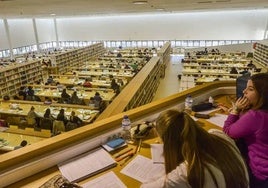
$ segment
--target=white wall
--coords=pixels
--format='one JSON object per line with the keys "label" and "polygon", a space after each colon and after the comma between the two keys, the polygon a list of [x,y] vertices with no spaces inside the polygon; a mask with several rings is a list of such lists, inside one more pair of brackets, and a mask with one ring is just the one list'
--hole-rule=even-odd
{"label": "white wall", "polygon": [[7,22],[8,22],[11,40],[11,41],[13,48],[19,47],[22,46],[32,45],[35,44],[35,38],[33,26],[32,19],[8,19]]}
{"label": "white wall", "polygon": [[[67,18],[57,18],[58,36],[60,41],[76,41],[99,40],[262,40],[268,19],[268,10],[251,10],[243,11],[210,12],[183,13],[169,14],[124,15],[118,16],[81,17]],[[31,19],[7,19],[10,26],[10,33],[13,47],[17,47],[34,44],[35,40],[33,27]],[[40,43],[45,42],[56,41],[53,18],[36,19],[37,30]],[[8,49],[8,44],[5,38],[3,22],[0,22],[0,48],[4,49]]]}
{"label": "white wall", "polygon": [[8,41],[4,25],[4,21],[2,20],[0,20],[0,50],[9,49]]}
{"label": "white wall", "polygon": [[264,11],[241,11],[219,12],[190,13],[168,14],[129,16],[92,17],[76,18],[65,18],[57,19],[58,26],[59,40],[133,40],[169,40],[167,39],[187,40],[262,40],[268,17],[268,10]]}
{"label": "white wall", "polygon": [[38,33],[39,43],[41,43],[55,41],[56,39],[55,31],[54,27],[54,23],[53,19],[36,19],[37,35]]}
{"label": "white wall", "polygon": [[[208,52],[209,51],[213,49],[217,49],[216,48],[221,52],[243,52],[247,53],[250,52],[254,52],[253,45],[252,43],[247,43],[245,44],[237,44],[227,45],[217,46],[207,47]],[[198,48],[193,48],[185,49],[185,52],[191,52],[202,51],[206,48],[205,47],[202,47]]]}

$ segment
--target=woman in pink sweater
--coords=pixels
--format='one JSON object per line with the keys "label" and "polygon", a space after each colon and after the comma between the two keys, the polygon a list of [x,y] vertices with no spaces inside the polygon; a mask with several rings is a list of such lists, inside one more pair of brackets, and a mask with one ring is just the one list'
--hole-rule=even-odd
{"label": "woman in pink sweater", "polygon": [[254,75],[248,80],[247,85],[243,92],[244,96],[238,99],[231,110],[229,115],[224,125],[223,129],[226,134],[235,139],[242,140],[245,145],[246,153],[245,157],[248,165],[251,177],[250,178],[250,184],[252,188],[268,188],[268,73],[260,73]]}

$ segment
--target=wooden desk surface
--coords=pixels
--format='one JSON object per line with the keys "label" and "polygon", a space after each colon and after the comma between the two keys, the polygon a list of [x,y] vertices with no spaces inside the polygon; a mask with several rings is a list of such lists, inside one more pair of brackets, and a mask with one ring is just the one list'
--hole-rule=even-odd
{"label": "wooden desk surface", "polygon": [[[112,101],[116,94],[113,90],[106,91],[104,90],[77,90],[77,96],[81,99],[87,100],[89,101],[91,97],[94,97],[95,93],[98,92],[100,93],[100,95],[104,101],[108,101],[106,102]],[[55,98],[61,98],[61,92],[59,92],[56,88],[54,89],[41,89],[35,90],[35,95],[40,97],[42,101],[44,101],[44,97]],[[67,93],[71,96],[74,91],[72,90],[67,90]]]}
{"label": "wooden desk surface", "polygon": [[[39,137],[27,135],[19,134],[10,133],[6,132],[0,132],[0,138],[3,139],[7,140],[8,144],[7,146],[11,148],[16,147],[14,146],[19,146],[22,140],[27,140],[29,146],[30,145],[32,144],[40,141],[46,139],[46,138]],[[1,151],[1,146],[0,149]]]}
{"label": "wooden desk surface", "polygon": [[[51,168],[36,174],[30,177],[26,178],[11,185],[11,187],[38,187],[44,183],[57,174],[61,174],[57,166],[55,166]],[[121,166],[122,162],[118,162],[118,165],[115,167],[90,178],[88,178],[78,183],[80,185],[81,185],[112,170],[127,187],[138,187],[142,184],[140,182],[136,180],[121,173],[119,172],[128,164],[126,163]],[[139,154],[149,158],[151,158],[151,155],[150,144],[159,142],[159,140],[156,136],[155,132],[152,130],[150,133],[149,137],[143,140],[140,152],[137,153],[132,159],[128,161],[128,163],[132,160]],[[212,128],[221,129],[221,128],[209,122],[204,119],[199,119],[197,122],[206,130],[208,130]],[[230,105],[230,97],[224,96],[219,96],[218,98],[214,98],[216,102],[223,103],[229,105]],[[120,149],[122,150],[116,150],[116,153],[112,153],[110,154],[114,157],[117,153],[121,153],[123,151],[128,150],[125,148]],[[127,148],[131,148],[135,149],[136,147],[136,143],[127,145]]]}
{"label": "wooden desk surface", "polygon": [[[3,102],[0,103],[0,114],[6,115],[23,116],[27,116],[28,112],[29,112],[31,107],[34,106],[35,108],[35,112],[36,112],[41,116],[43,116],[47,108],[50,108],[51,110],[52,115],[56,117],[59,112],[61,108],[65,109],[65,114],[68,118],[69,115],[70,117],[71,111],[75,111],[76,115],[77,115],[86,123],[91,123],[96,117],[99,112],[99,111],[95,110],[91,110],[90,107],[85,106],[73,105],[59,105],[61,104],[53,105],[44,105],[43,103],[22,101],[12,100],[11,101]],[[12,109],[10,108],[11,105],[16,105],[20,108]]]}
{"label": "wooden desk surface", "polygon": [[[102,70],[101,69],[98,71],[76,71],[77,75],[84,76],[107,76],[111,75],[117,77],[125,77],[129,79],[130,78],[134,76],[136,74],[134,73],[133,73],[131,69],[127,69],[125,70],[121,69],[120,71],[109,71],[108,69]],[[73,75],[73,72],[68,72],[66,73],[64,74],[66,75]]]}
{"label": "wooden desk surface", "polygon": [[[73,76],[72,78],[70,77],[65,76],[65,77],[63,76],[59,78],[54,78],[54,81],[64,85],[79,85],[83,84],[85,80],[83,79],[75,79]],[[104,80],[96,80],[91,82],[93,88],[94,87],[101,87],[110,88],[111,85],[110,82],[108,82]]]}

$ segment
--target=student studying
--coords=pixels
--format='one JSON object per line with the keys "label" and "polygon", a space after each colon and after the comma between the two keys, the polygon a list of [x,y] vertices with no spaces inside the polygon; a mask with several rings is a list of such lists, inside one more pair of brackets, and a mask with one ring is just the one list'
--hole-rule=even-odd
{"label": "student studying", "polygon": [[176,110],[169,110],[161,114],[156,121],[156,129],[164,145],[163,153],[165,158],[165,168],[166,174],[160,177],[153,179],[149,182],[143,184],[142,187],[145,188],[149,187],[153,188],[162,187],[191,187],[195,188],[212,187],[238,187],[243,188],[248,187],[248,177],[246,165],[245,165],[240,153],[234,142],[220,131],[212,130],[209,133],[199,126],[189,115],[184,112],[180,112]]}
{"label": "student studying", "polygon": [[244,96],[239,97],[231,109],[223,128],[224,132],[232,138],[238,140],[240,144],[240,149],[246,160],[249,167],[250,182],[250,186],[254,188],[268,188],[268,148],[267,150],[268,141],[267,137],[268,129],[268,73],[260,73],[252,76],[248,79],[247,85],[243,92]]}

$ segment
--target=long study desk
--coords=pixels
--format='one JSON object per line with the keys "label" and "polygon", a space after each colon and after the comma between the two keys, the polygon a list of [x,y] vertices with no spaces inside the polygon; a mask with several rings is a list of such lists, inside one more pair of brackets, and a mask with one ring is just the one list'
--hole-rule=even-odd
{"label": "long study desk", "polygon": [[[54,81],[67,86],[75,86],[84,85],[82,84],[86,81],[84,80],[90,76],[91,77],[93,76],[90,74],[86,76],[87,75],[83,75],[75,76],[73,74],[69,73],[70,74],[62,75],[50,75],[53,76]],[[103,79],[94,79],[91,81],[89,82],[91,83],[93,88],[110,88],[111,86],[111,80],[110,78],[105,76],[105,80]],[[125,77],[115,77],[117,81],[118,80],[120,79],[122,80],[124,85],[128,83],[129,80]],[[133,77],[128,77],[131,78]],[[79,75],[79,72],[78,73]]]}
{"label": "long study desk", "polygon": [[[163,111],[172,108],[177,108],[181,109],[184,105],[183,100],[191,92],[195,102],[200,102],[206,100],[209,96],[213,96],[216,101],[230,105],[230,97],[226,97],[235,94],[234,83],[226,82],[219,87],[219,83],[215,83],[207,84],[193,88],[179,94],[173,95],[165,99],[162,99],[126,112],[112,116],[112,117],[99,121],[93,124],[91,131],[93,138],[99,138],[99,131],[103,131],[109,127],[115,127],[119,126],[123,114],[128,114],[134,125],[136,125],[141,122],[148,121],[152,121]],[[55,165],[48,167],[42,171],[15,183],[11,186],[18,187],[38,187],[55,175],[60,173],[55,162]],[[40,143],[38,146],[43,148],[43,152],[47,151],[46,144],[53,144],[48,147],[54,145],[58,147],[64,143],[65,146],[75,143],[75,137],[79,136],[79,144],[75,144],[82,150],[82,141],[84,137],[89,137],[86,130],[83,127],[72,131],[72,137],[67,137],[67,135],[60,135],[54,138],[57,142],[47,140],[48,143]],[[84,183],[110,171],[113,171],[127,187],[138,187],[142,184],[138,181],[125,175],[120,172],[127,164],[122,164],[119,162],[117,166],[109,170],[92,177],[79,182],[80,186]],[[138,154],[151,158],[150,148],[150,144],[155,143],[159,140],[152,131],[148,137],[142,141],[141,149],[130,161]],[[221,129],[221,128],[203,119],[198,120],[198,122],[203,128],[207,130],[211,128]],[[32,153],[36,149],[37,145],[33,145],[31,149],[29,146],[28,152]],[[127,149],[123,148],[122,150],[116,151],[116,153],[112,153],[113,158],[118,153]],[[67,153],[79,149],[76,147],[74,148],[69,148]],[[129,144],[127,148],[136,148],[136,142],[133,145]],[[50,156],[51,157],[50,161],[54,159],[56,153],[52,152]],[[102,140],[109,135],[105,134],[101,134]],[[25,153],[27,148],[22,148],[21,152]],[[5,159],[8,164],[8,157],[6,153]],[[37,168],[44,168],[40,163]],[[102,124],[107,124],[107,126],[98,126]],[[87,150],[90,148],[86,145]],[[16,153],[20,151],[12,151]],[[35,152],[39,153],[42,151],[37,151]],[[14,159],[19,162],[19,159]],[[61,140],[65,142],[61,143]],[[62,160],[64,160],[63,156]]]}
{"label": "long study desk", "polygon": [[75,111],[76,115],[82,119],[85,123],[91,123],[96,117],[99,113],[99,111],[91,108],[92,107],[87,106],[75,105],[71,105],[54,103],[47,105],[46,105],[42,102],[24,101],[18,100],[2,101],[1,99],[0,104],[0,113],[1,117],[10,116],[18,117],[19,116],[26,117],[32,106],[36,107],[35,108],[35,112],[42,116],[44,115],[46,109],[50,107],[52,115],[56,117],[58,114],[60,109],[65,109],[65,114],[67,117],[71,115],[71,111]]}
{"label": "long study desk", "polygon": [[[108,70],[104,71],[85,71],[81,70],[83,71],[76,71],[77,74],[81,76],[108,76],[110,75],[119,77],[123,77],[130,78],[134,76],[134,75],[135,74],[130,71],[125,71],[124,73],[123,69],[121,72],[116,72],[114,71],[112,72]],[[73,72],[68,72],[64,75],[73,75]]]}
{"label": "long study desk", "polygon": [[7,145],[3,146],[0,146],[0,154],[6,152],[14,150],[15,145],[16,146],[19,146],[22,140],[27,140],[28,145],[30,145],[45,139],[47,139],[43,137],[33,136],[22,134],[17,134],[4,131],[2,132],[0,132],[0,138],[5,140],[7,141]]}
{"label": "long study desk", "polygon": [[[76,87],[77,95],[79,98],[84,100],[87,105],[91,97],[94,97],[95,93],[98,92],[104,101],[109,102],[113,100],[116,94],[112,89],[102,89],[92,88]],[[53,86],[49,87],[41,86],[34,86],[35,94],[37,96],[41,98],[41,102],[45,100],[45,97],[52,98],[61,98],[61,91],[58,90],[57,87]],[[69,95],[72,96],[74,89],[68,89],[66,90]]]}

